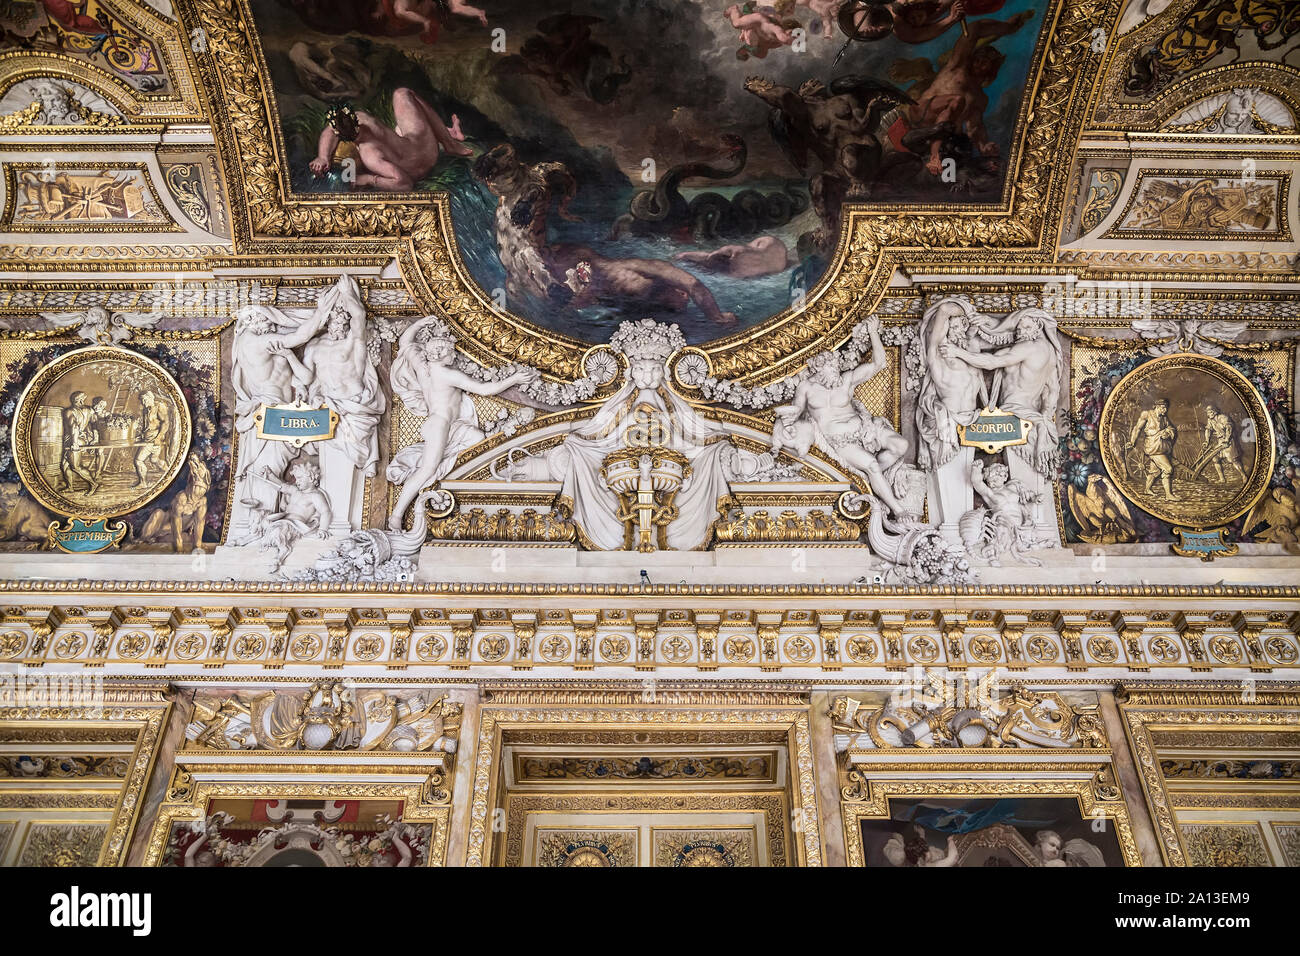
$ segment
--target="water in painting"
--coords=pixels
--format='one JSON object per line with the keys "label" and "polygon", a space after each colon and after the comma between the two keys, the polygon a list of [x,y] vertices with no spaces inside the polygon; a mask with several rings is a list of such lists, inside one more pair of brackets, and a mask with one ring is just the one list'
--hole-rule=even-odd
{"label": "water in painting", "polygon": [[588,341],[601,341],[623,319],[648,316],[679,323],[690,342],[702,343],[758,324],[806,301],[835,256],[845,202],[957,204],[999,202],[1044,11],[1034,0],[780,0],[772,5],[696,0],[589,0],[553,6],[531,0],[484,0],[481,10],[461,0],[251,0],[270,72],[295,191],[447,191],[459,253],[469,274],[494,304],[541,326]]}

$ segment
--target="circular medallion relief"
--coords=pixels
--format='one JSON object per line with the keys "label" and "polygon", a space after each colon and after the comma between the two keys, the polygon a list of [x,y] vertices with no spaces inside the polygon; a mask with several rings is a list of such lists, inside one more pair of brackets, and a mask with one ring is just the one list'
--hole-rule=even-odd
{"label": "circular medallion relief", "polygon": [[40,370],[27,386],[16,408],[12,434],[15,463],[22,482],[36,499],[54,513],[89,518],[109,518],[130,513],[160,495],[181,471],[191,440],[191,421],[187,402],[176,381],[156,362],[122,348],[96,346],[67,352]]}
{"label": "circular medallion relief", "polygon": [[1273,423],[1258,392],[1247,379],[1227,363],[1201,354],[1174,354],[1145,362],[1122,379],[1109,394],[1099,424],[1102,456],[1110,476],[1124,496],[1155,517],[1176,525],[1204,530],[1223,525],[1248,509],[1267,491],[1273,469],[1275,450]]}

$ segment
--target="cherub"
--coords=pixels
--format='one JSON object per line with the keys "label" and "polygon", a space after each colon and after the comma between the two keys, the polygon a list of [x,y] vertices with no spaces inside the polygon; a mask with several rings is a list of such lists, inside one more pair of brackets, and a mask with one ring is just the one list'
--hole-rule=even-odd
{"label": "cherub", "polygon": [[958,522],[963,542],[970,551],[983,557],[993,566],[1000,566],[1000,558],[1009,557],[1015,562],[1038,566],[1042,563],[1023,553],[1041,545],[1034,533],[1035,522],[1032,506],[1042,500],[1042,495],[1029,493],[1018,480],[1009,480],[1009,469],[1005,464],[996,463],[989,467],[986,480],[983,461],[975,461],[971,469],[971,484],[988,507],[969,510]]}
{"label": "cherub", "polygon": [[308,535],[323,539],[329,537],[329,527],[333,516],[327,495],[319,488],[321,474],[318,464],[300,460],[289,470],[295,482],[291,485],[278,479],[267,469],[255,472],[255,476],[279,489],[285,496],[284,510],[271,512],[257,502],[246,501],[251,510],[249,533],[235,542],[236,547],[257,543],[263,550],[272,552],[271,573],[278,572],[299,539]]}
{"label": "cherub", "polygon": [[769,50],[793,44],[794,39],[793,30],[799,28],[799,23],[786,15],[795,5],[787,0],[779,4],[775,12],[771,13],[758,9],[756,4],[750,0],[743,4],[733,4],[724,10],[724,15],[738,32],[742,45],[737,52],[737,59],[746,60],[752,57],[765,58]]}
{"label": "cherub", "polygon": [[318,465],[309,461],[299,461],[290,468],[292,484],[277,479],[269,470],[264,470],[257,476],[279,489],[285,496],[284,510],[270,515],[272,520],[288,520],[304,535],[310,534],[322,539],[330,537],[328,529],[333,516],[328,497],[319,487],[321,473]]}

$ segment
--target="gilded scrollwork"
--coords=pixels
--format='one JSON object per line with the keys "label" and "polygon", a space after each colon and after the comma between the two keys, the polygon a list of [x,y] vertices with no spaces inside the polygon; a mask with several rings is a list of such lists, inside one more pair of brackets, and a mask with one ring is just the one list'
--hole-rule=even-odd
{"label": "gilded scrollwork", "polygon": [[[221,145],[232,169],[240,169],[239,198],[247,205],[236,214],[238,242],[280,247],[283,239],[302,234],[358,240],[353,248],[394,249],[424,308],[450,316],[467,336],[470,354],[497,365],[504,357],[532,365],[561,379],[580,376],[584,345],[560,335],[539,333],[532,325],[490,307],[472,285],[451,241],[450,212],[445,200],[333,205],[301,200],[286,194],[272,131],[276,125],[248,7],[239,1],[203,0],[185,21],[205,30],[213,57],[204,67],[214,88],[224,92],[222,108],[231,121],[220,126]],[[844,338],[862,301],[877,299],[899,255],[885,248],[918,250],[910,255],[919,261],[943,259],[945,248],[963,248],[980,259],[999,247],[1030,259],[1038,254],[1045,225],[1056,218],[1064,191],[1064,177],[1055,175],[1060,142],[1067,142],[1082,122],[1086,92],[1077,81],[1078,76],[1096,76],[1100,55],[1087,40],[1096,24],[1112,14],[1100,0],[1073,0],[1065,5],[1036,65],[1035,98],[1020,142],[1009,159],[1015,181],[1007,210],[983,218],[957,214],[872,216],[852,211],[827,282],[809,298],[807,308],[776,318],[762,335],[741,334],[722,339],[706,349],[716,375],[759,383],[790,374],[815,347]]]}

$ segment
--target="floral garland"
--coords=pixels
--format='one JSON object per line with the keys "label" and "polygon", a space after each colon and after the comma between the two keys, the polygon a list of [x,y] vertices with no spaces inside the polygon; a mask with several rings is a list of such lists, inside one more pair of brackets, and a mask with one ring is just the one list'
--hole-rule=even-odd
{"label": "floral garland", "polygon": [[[594,350],[587,358],[584,368],[585,375],[568,383],[547,381],[539,377],[531,383],[520,387],[521,392],[543,404],[554,407],[564,407],[591,399],[601,388],[613,380],[618,370],[618,361],[608,350]],[[537,371],[530,366],[512,362],[493,368],[487,368],[462,355],[458,355],[455,367],[481,383],[499,381],[521,371]],[[524,424],[531,420],[533,410],[529,408],[529,414]]]}

